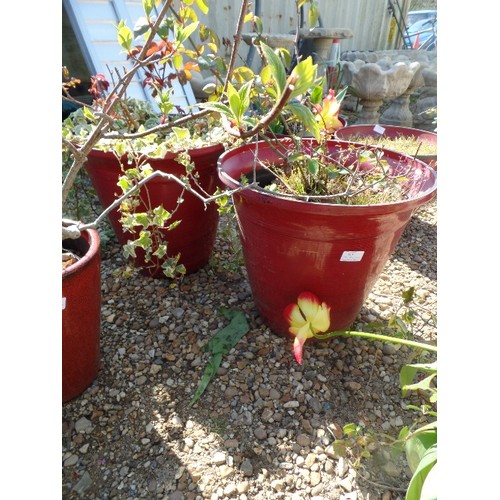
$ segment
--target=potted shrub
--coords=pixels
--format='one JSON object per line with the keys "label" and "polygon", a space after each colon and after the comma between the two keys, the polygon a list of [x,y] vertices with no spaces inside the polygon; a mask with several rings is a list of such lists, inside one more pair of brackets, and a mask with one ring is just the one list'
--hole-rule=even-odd
{"label": "potted shrub", "polygon": [[[228,150],[219,157],[219,174],[223,183],[232,190],[247,186],[232,195],[248,277],[256,307],[266,324],[277,334],[294,336],[295,345],[302,346],[308,328],[291,330],[283,310],[303,291],[314,293],[331,312],[331,327],[335,330],[345,330],[353,323],[379,275],[384,267],[414,211],[436,195],[436,174],[427,164],[404,154],[372,145],[357,144],[331,139],[329,125],[336,123],[340,106],[331,92],[323,101],[313,122],[308,121],[306,129],[315,136],[303,138],[293,134],[287,138],[257,140]],[[272,84],[277,98],[287,91],[287,82],[279,76],[286,72],[279,58],[268,57],[271,66]],[[231,122],[236,119],[231,109],[219,107]],[[322,332],[320,320],[317,330]]]}

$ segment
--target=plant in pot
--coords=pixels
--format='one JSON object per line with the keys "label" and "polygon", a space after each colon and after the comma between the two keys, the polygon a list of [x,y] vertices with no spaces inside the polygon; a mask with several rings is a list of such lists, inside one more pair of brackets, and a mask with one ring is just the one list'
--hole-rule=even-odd
{"label": "plant in pot", "polygon": [[[287,90],[276,101],[265,83],[267,75],[257,77],[247,68],[234,69],[234,61],[248,4],[247,0],[242,1],[233,50],[223,84],[215,86],[211,100],[212,106],[228,106],[237,117],[236,121],[225,125],[224,129],[212,126],[214,109],[191,110],[180,116],[171,100],[172,92],[157,81],[156,65],[174,70],[168,78],[189,78],[189,72],[196,69],[192,61],[202,53],[202,48],[187,52],[183,44],[195,30],[201,29],[192,9],[185,1],[182,9],[176,8],[172,0],[164,2],[159,13],[152,15],[158,1],[144,0],[145,21],[135,27],[145,39],[141,45],[133,45],[133,31],[120,21],[117,28],[119,41],[134,62],[130,71],[115,69],[116,80],[111,86],[101,74],[93,77],[91,91],[95,97],[92,106],[76,102],[67,91],[73,81],[66,74],[63,89],[64,98],[82,107],[63,122],[63,152],[69,163],[62,187],[63,209],[79,174],[85,166],[91,178],[104,170],[107,184],[112,188],[112,195],[101,195],[99,185],[94,186],[104,208],[94,221],[86,223],[69,219],[63,220],[63,259],[67,257],[67,266],[63,271],[63,400],[67,401],[81,393],[96,378],[99,362],[100,313],[99,236],[95,228],[108,216],[127,257],[138,258],[140,269],[149,275],[175,277],[184,273],[189,266],[182,261],[183,252],[174,246],[172,234],[181,226],[186,226],[187,234],[198,233],[210,226],[207,238],[211,241],[215,237],[216,221],[192,227],[182,211],[189,195],[198,203],[198,215],[217,208],[207,208],[214,200],[228,195],[216,192],[217,184],[212,177],[205,182],[203,173],[193,158],[194,148],[202,147],[202,157],[212,153],[212,146],[217,154],[221,154],[224,137],[229,141],[242,141],[266,130],[286,105],[297,116],[303,114],[311,119],[312,113],[299,102],[288,103],[310,87],[313,65],[310,57],[298,64],[286,78]],[[161,113],[153,113],[148,105],[127,98],[127,89],[134,75],[141,68],[145,69],[156,94]],[[262,116],[255,112],[243,116],[235,107],[239,98],[243,104],[239,110],[248,109],[250,101],[264,111]],[[158,181],[167,181],[178,190],[164,188],[159,195],[151,195],[151,186]],[[162,169],[157,162],[169,155],[175,162],[175,170]],[[80,280],[78,271],[92,267],[92,271],[86,282]],[[207,147],[205,129],[210,128],[215,145]],[[186,249],[197,251],[200,244],[190,239]],[[203,0],[195,2],[203,11],[208,8]],[[130,231],[130,238],[121,237],[124,230]],[[174,42],[169,42],[168,33],[174,33]],[[215,173],[216,156],[210,160]],[[191,60],[183,66],[183,56]],[[215,109],[216,119],[220,114],[219,109]],[[194,271],[198,263],[187,270]],[[89,295],[79,296],[84,291]]]}
{"label": "plant in pot", "polygon": [[[275,334],[293,337],[296,358],[301,361],[304,342],[311,337],[310,331],[321,332],[330,326],[334,330],[345,330],[354,322],[366,298],[386,264],[414,211],[436,195],[436,174],[427,164],[407,155],[372,145],[358,144],[332,139],[327,126],[339,112],[338,103],[331,102],[321,109],[322,113],[302,116],[305,128],[314,137],[302,137],[292,133],[288,137],[276,138],[263,137],[233,148],[219,157],[219,174],[222,182],[230,189],[248,187],[232,194],[247,273],[256,307],[264,321]],[[303,290],[313,294],[320,300],[311,311],[301,311],[302,325],[296,328],[290,327],[286,309]],[[277,98],[287,91],[286,70],[280,58],[269,55],[268,59],[270,67],[268,85],[272,86]],[[230,122],[237,119],[232,108],[217,106]],[[320,312],[327,308],[332,322],[325,325]],[[302,89],[314,101],[315,85]]]}
{"label": "plant in pot", "polygon": [[416,158],[428,164],[437,171],[437,133],[429,131],[408,127],[380,124],[356,124],[354,125],[349,125],[335,132],[336,139],[372,144],[397,151]]}

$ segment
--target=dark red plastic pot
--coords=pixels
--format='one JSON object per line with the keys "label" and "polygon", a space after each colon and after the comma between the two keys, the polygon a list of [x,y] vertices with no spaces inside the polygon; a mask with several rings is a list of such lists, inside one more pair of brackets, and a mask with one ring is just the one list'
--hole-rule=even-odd
{"label": "dark red plastic pot", "polygon": [[80,395],[97,377],[100,361],[100,355],[101,273],[100,238],[96,230],[86,230],[78,240],[63,240],[63,247],[85,256],[83,256],[78,262],[67,267],[62,273],[62,401],[66,402]]}
{"label": "dark red plastic pot", "polygon": [[[246,267],[255,305],[267,326],[280,335],[288,335],[288,325],[283,317],[283,310],[289,303],[294,303],[301,292],[310,291],[331,307],[331,330],[347,329],[355,320],[365,300],[386,264],[414,210],[431,199],[436,192],[436,174],[428,165],[387,149],[385,157],[395,170],[401,159],[413,166],[407,183],[411,199],[394,203],[364,206],[316,203],[278,197],[261,188],[248,188],[233,195]],[[229,189],[242,186],[239,180],[242,175],[252,174],[256,144],[252,143],[227,151],[219,158],[219,177]],[[276,162],[276,152],[265,142],[258,142],[258,157],[265,162]],[[328,142],[330,153],[345,150],[351,143],[334,140]],[[280,143],[290,145],[290,140],[280,139]]]}
{"label": "dark red plastic pot", "polygon": [[[429,131],[407,127],[394,126],[381,124],[367,124],[365,125],[347,125],[335,132],[335,138],[341,140],[352,141],[352,138],[362,137],[367,138],[373,137],[378,140],[382,137],[389,139],[393,139],[401,137],[407,138],[414,137],[425,143],[431,144],[437,147],[437,134]],[[415,157],[426,163],[432,168],[437,171],[437,154],[433,155],[419,154]],[[381,145],[391,150],[390,143]]]}
{"label": "dark red plastic pot", "polygon": [[[195,272],[207,264],[211,255],[215,241],[219,218],[216,203],[211,203],[205,207],[204,203],[193,194],[185,192],[183,196],[184,201],[179,206],[169,223],[179,220],[183,221],[173,230],[162,230],[168,242],[167,257],[172,257],[180,253],[179,263],[184,264],[187,273]],[[121,193],[121,189],[117,185],[118,179],[123,174],[118,161],[112,152],[93,150],[89,155],[86,168],[101,204],[104,208],[112,204]],[[162,204],[167,211],[174,211],[183,188],[176,182],[158,177],[153,179],[141,188],[141,198],[142,202],[137,211],[153,208]],[[220,184],[217,174],[217,159],[224,150],[222,144],[189,151],[199,176],[198,181],[203,190],[212,195]],[[169,154],[163,159],[150,159],[149,162],[154,169],[180,176],[185,175],[185,168],[175,160],[176,154]],[[144,275],[159,278],[165,278],[161,266],[162,260],[155,257],[153,263],[145,264],[143,256],[138,248],[138,256],[134,263]],[[132,233],[123,232],[118,209],[108,214],[111,225],[121,245],[136,237]],[[124,158],[123,165],[127,164]]]}

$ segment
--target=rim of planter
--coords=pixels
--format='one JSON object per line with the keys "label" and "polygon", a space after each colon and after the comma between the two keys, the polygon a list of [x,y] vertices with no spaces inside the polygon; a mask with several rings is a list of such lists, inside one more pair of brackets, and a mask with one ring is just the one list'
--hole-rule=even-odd
{"label": "rim of planter", "polygon": [[[96,229],[89,228],[82,232],[82,236],[81,237],[85,239],[89,245],[89,247],[84,256],[77,261],[66,268],[62,272],[62,277],[63,279],[70,276],[75,273],[80,269],[88,265],[93,258],[95,254],[98,250],[100,246],[100,238],[99,234]],[[84,233],[86,233],[88,237],[86,239]],[[74,240],[78,242],[78,239]]]}
{"label": "rim of planter", "polygon": [[[427,188],[419,192],[417,196],[410,197],[406,199],[383,203],[360,205],[354,205],[324,202],[314,202],[312,197],[274,193],[262,187],[253,185],[247,187],[239,192],[250,199],[259,197],[268,197],[273,199],[274,207],[278,207],[282,204],[301,203],[308,210],[315,213],[328,212],[334,207],[340,211],[350,211],[355,210],[369,212],[375,211],[379,213],[397,210],[399,206],[407,206],[411,204],[420,205],[431,199],[435,194],[437,187],[437,176],[435,171],[425,162],[402,153],[381,147],[361,144],[365,148],[384,152],[384,159],[391,159],[398,162],[402,159],[410,163],[419,171],[422,178],[422,182],[428,184]],[[245,186],[240,180],[231,176],[228,171],[232,170],[236,171],[241,175],[245,175],[253,171],[253,161],[256,149],[265,155],[264,159],[277,158],[276,154],[264,140],[249,143],[226,150],[218,159],[218,173],[222,182],[231,189],[244,188]],[[349,145],[357,143],[334,139],[326,141],[330,147],[340,147],[344,149]],[[272,142],[288,143],[292,146],[292,140],[288,138],[281,138]],[[312,143],[318,143],[315,139],[302,139]],[[262,170],[263,166],[257,166],[256,170]]]}
{"label": "rim of planter", "polygon": [[[347,125],[335,131],[334,138],[359,144],[359,141],[353,141],[349,138],[353,136],[364,137],[368,137],[394,139],[400,137],[410,137],[412,136],[437,146],[437,133],[421,129],[409,127],[392,125],[376,124],[354,124]],[[417,154],[416,158],[426,163],[432,160],[437,160],[437,151],[436,154]]]}
{"label": "rim of planter", "polygon": [[[218,151],[223,151],[226,147],[221,143],[211,145],[203,146],[196,148],[188,149],[187,151],[191,157],[197,157],[206,155],[214,153]],[[187,150],[181,150],[173,152],[167,152],[164,157],[152,157],[144,153],[140,153],[145,157],[150,159],[154,161],[157,160],[174,159],[181,153],[185,152]],[[98,148],[94,148],[88,153],[96,157],[109,157],[110,154],[115,155],[111,146],[109,150],[105,150]],[[126,154],[121,157],[126,158]]]}

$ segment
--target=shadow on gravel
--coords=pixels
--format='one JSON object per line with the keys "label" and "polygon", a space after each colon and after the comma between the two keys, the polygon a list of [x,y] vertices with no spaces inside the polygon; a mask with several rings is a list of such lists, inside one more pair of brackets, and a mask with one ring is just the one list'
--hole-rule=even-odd
{"label": "shadow on gravel", "polygon": [[391,257],[403,263],[413,270],[432,280],[437,280],[437,226],[424,221],[416,216],[413,216],[407,226]]}
{"label": "shadow on gravel", "polygon": [[[155,400],[150,387],[145,387],[141,397],[130,398],[126,394],[122,400],[114,389],[112,380],[102,367],[97,381],[79,397],[63,406],[63,456],[70,455],[78,457],[78,461],[73,465],[65,460],[62,478],[62,499],[67,500],[122,498],[157,498],[167,492],[166,500],[183,500],[186,496],[188,487],[193,499],[201,493],[191,475],[176,453],[175,448],[182,439],[182,426],[169,424],[167,435],[162,430],[163,418],[169,418],[169,408],[156,410],[149,402]],[[86,400],[86,408],[94,408],[92,413],[83,414],[79,412],[82,399]],[[102,394],[108,395],[104,400]]]}

